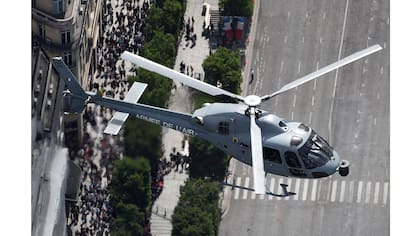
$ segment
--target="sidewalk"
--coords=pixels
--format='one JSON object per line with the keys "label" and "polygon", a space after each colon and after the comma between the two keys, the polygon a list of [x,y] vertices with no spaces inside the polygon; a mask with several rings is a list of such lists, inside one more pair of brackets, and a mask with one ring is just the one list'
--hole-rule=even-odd
{"label": "sidewalk", "polygon": [[[202,32],[202,25],[205,17],[201,15],[203,1],[188,0],[184,17],[186,24],[189,17],[192,25],[192,17],[195,19],[193,24],[194,32],[197,36],[196,45],[191,49],[191,41],[186,42],[184,35],[179,46],[175,63],[174,69],[180,72],[180,63],[183,62],[187,67],[192,65],[193,74],[190,69],[185,73],[197,78],[200,73],[203,79],[204,72],[201,65],[204,60],[209,54],[209,45],[208,40],[201,36]],[[171,217],[179,199],[180,194],[179,189],[185,182],[188,177],[188,173],[184,172],[175,172],[173,169],[169,174],[164,177],[164,186],[162,192],[158,198],[153,204],[151,220],[151,232],[153,236],[170,235],[172,230]],[[190,89],[186,86],[184,86],[177,82],[174,82],[176,86],[171,92],[168,109],[181,112],[192,113],[192,101]],[[170,129],[163,128],[162,140],[164,150],[163,157],[170,161],[170,154],[175,146],[176,151],[188,155],[188,141],[182,149],[182,142],[184,138],[183,134]],[[217,9],[217,0],[205,1],[211,4],[211,9]]]}

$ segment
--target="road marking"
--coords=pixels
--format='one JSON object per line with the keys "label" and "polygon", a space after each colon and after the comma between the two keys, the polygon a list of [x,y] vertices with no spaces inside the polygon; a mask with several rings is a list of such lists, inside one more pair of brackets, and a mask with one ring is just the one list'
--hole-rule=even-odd
{"label": "road marking", "polygon": [[364,88],[365,86],[364,82],[363,84],[362,82],[361,87]]}
{"label": "road marking", "polygon": [[303,201],[306,201],[308,188],[309,180],[307,179],[304,180],[304,185],[303,189],[302,198]]}
{"label": "road marking", "polygon": [[312,106],[314,106],[314,99],[315,99],[313,94],[312,99]]}
{"label": "road marking", "polygon": [[282,73],[284,61],[282,59],[280,67],[280,73]]}
{"label": "road marking", "polygon": [[363,182],[361,181],[359,181],[357,195],[357,203],[360,203],[361,199],[363,184]]}
{"label": "road marking", "polygon": [[[290,188],[292,181],[291,177],[290,179],[289,177],[287,183],[288,186],[286,187]],[[288,200],[291,198],[288,196],[284,198],[284,200]]]}
{"label": "road marking", "polygon": [[319,39],[319,43],[322,44],[323,40],[321,36]]}
{"label": "road marking", "polygon": [[313,90],[316,90],[317,79],[314,80],[314,85]]}
{"label": "road marking", "polygon": [[294,200],[298,200],[299,195],[299,191],[300,183],[301,179],[296,179],[295,191],[293,191],[297,194],[295,195],[294,196]]}
{"label": "road marking", "polygon": [[371,186],[371,181],[368,181],[367,185],[366,186],[366,193],[365,200],[365,204],[368,204],[370,200]]}
{"label": "road marking", "polygon": [[288,37],[288,35],[285,35],[284,39],[284,43],[287,43]]}
{"label": "road marking", "polygon": [[390,22],[390,18],[388,16],[387,21],[388,26]]}
{"label": "road marking", "polygon": [[381,94],[377,93],[377,100],[380,100],[380,95]]}
{"label": "road marking", "polygon": [[301,62],[299,59],[298,68],[298,73],[297,73],[298,75],[301,71]]}
{"label": "road marking", "polygon": [[307,19],[309,15],[308,12],[309,11],[306,11],[306,15],[305,18]]}
{"label": "road marking", "polygon": [[292,111],[291,118],[292,121],[294,116],[294,111]]}
{"label": "road marking", "polygon": [[[328,135],[328,140],[332,140],[332,122],[333,108],[336,92],[338,79],[338,75],[339,69],[337,69],[335,74],[334,83],[332,94],[332,99],[330,105],[330,110],[328,122],[328,131],[329,137]],[[343,48],[344,39],[345,29],[348,11],[349,0],[347,0],[346,3],[343,25],[340,43],[338,57],[337,61],[338,60],[342,57],[341,56]]]}
{"label": "road marking", "polygon": [[374,121],[374,125],[376,126],[377,121],[375,116]]}
{"label": "road marking", "polygon": [[290,11],[288,11],[287,17],[289,20],[290,15]]}
{"label": "road marking", "polygon": [[295,93],[293,100],[293,107],[295,107],[296,103],[296,95]]}
{"label": "road marking", "polygon": [[326,12],[324,10],[323,15],[323,20],[325,20],[326,16]]}
{"label": "road marking", "polygon": [[305,39],[304,41],[304,37],[302,37],[302,43],[304,43]]}
{"label": "road marking", "polygon": [[342,179],[341,184],[340,197],[339,202],[343,202],[344,200],[345,194],[344,196],[345,192],[345,186],[346,182],[343,180]]}
{"label": "road marking", "polygon": [[313,182],[311,194],[311,201],[315,201],[317,193],[317,184],[318,180],[316,178]]}
{"label": "road marking", "polygon": [[[239,190],[241,190],[237,187],[235,187],[234,199],[238,199],[239,195]],[[241,177],[237,177],[235,182],[234,182],[236,186],[240,186],[241,182]]]}
{"label": "road marking", "polygon": [[381,66],[380,73],[383,74],[383,70],[384,72],[383,67],[383,66]]}
{"label": "road marking", "polygon": [[376,182],[375,187],[374,195],[374,199],[373,203],[376,204],[378,203],[379,195],[380,186],[380,182]]}
{"label": "road marking", "polygon": [[[320,69],[319,68],[319,61],[317,61],[316,70]],[[316,78],[315,81],[317,80]]]}
{"label": "road marking", "polygon": [[[281,177],[279,178],[278,187],[277,194],[279,195],[283,194],[281,185],[280,184],[284,183],[283,180],[283,178]],[[283,198],[281,197],[277,197],[277,200],[281,200]]]}
{"label": "road marking", "polygon": [[383,198],[383,203],[384,205],[387,204],[388,192],[388,184],[390,183],[386,182],[384,183]]}
{"label": "road marking", "polygon": [[[247,188],[248,188],[250,179],[249,177],[246,177],[244,187]],[[243,194],[242,199],[247,199],[248,191],[249,190],[243,190]]]}
{"label": "road marking", "polygon": [[354,191],[354,181],[350,181],[349,195],[348,193],[347,197],[348,195],[348,202],[352,203],[353,199]]}
{"label": "road marking", "polygon": [[[270,184],[270,188],[269,189],[272,194],[274,191],[275,178],[271,178]],[[268,199],[271,200],[273,199],[273,196],[271,195],[269,195]]]}
{"label": "road marking", "polygon": [[260,194],[259,197],[260,200],[264,200],[264,198],[265,194]]}
{"label": "road marking", "polygon": [[333,202],[335,202],[336,193],[337,185],[337,180],[334,180],[332,184],[331,198],[329,199]]}
{"label": "road marking", "polygon": [[360,92],[359,96],[362,97],[362,92]]}
{"label": "road marking", "polygon": [[309,124],[311,124],[312,114],[312,110],[309,114]]}

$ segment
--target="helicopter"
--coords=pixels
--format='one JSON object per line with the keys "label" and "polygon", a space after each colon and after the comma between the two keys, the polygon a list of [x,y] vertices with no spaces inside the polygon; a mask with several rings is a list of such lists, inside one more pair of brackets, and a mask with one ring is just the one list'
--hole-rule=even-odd
{"label": "helicopter", "polygon": [[[93,103],[116,111],[103,133],[117,135],[129,115],[142,120],[181,132],[186,135],[205,139],[234,158],[248,165],[252,166],[253,174],[254,189],[248,188],[258,194],[266,194],[265,178],[267,173],[289,177],[306,178],[320,178],[329,176],[337,172],[342,176],[348,176],[350,163],[341,159],[333,147],[313,129],[300,122],[286,120],[270,112],[259,109],[261,103],[341,67],[383,49],[378,45],[374,45],[348,56],[285,85],[280,90],[264,96],[250,95],[244,97],[230,92],[196,79],[127,51],[123,52],[120,57],[142,68],[156,73],[200,91],[213,96],[222,95],[235,99],[239,103],[207,103],[190,114],[173,111],[163,108],[137,103],[148,84],[134,82],[123,100],[118,100],[100,95],[91,91],[84,91],[73,74],[60,57],[53,58],[52,63],[60,78],[65,82],[67,89],[63,93],[63,100],[64,111],[68,113],[82,113],[88,103]],[[282,185],[284,193],[288,194],[286,186]]]}

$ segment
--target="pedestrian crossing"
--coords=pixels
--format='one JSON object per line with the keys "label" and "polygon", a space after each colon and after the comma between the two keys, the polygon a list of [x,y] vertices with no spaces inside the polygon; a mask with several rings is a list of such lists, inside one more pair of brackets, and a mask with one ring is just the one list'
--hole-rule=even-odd
{"label": "pedestrian crossing", "polygon": [[[233,197],[234,200],[244,200],[249,199],[253,200],[284,201],[288,201],[292,200],[297,201],[306,201],[310,202],[321,201],[325,201],[341,203],[355,203],[362,204],[385,205],[389,204],[389,182],[375,181],[334,180],[333,178],[317,179],[305,179],[281,177],[267,177],[266,182],[267,187],[273,194],[283,194],[280,184],[288,184],[288,191],[296,193],[297,194],[285,197],[277,197],[270,195],[261,195],[257,196],[253,191],[250,191],[239,188],[234,188]],[[235,178],[235,185],[247,188],[253,188],[252,178],[243,176],[239,176]]]}

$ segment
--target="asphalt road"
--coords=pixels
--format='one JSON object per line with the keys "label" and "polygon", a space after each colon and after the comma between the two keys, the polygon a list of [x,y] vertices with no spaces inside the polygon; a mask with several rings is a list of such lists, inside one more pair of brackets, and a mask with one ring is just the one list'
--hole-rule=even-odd
{"label": "asphalt road", "polygon": [[[230,206],[220,225],[219,235],[390,235],[389,196],[389,60],[389,1],[322,0],[318,1],[296,0],[266,0],[260,2],[251,64],[255,71],[255,80],[246,87],[245,94],[264,95],[275,91],[285,84],[348,55],[375,44],[381,44],[383,50],[328,74],[277,97],[263,104],[262,108],[287,119],[307,123],[332,144],[342,158],[351,161],[350,175],[344,178],[337,174],[331,177],[320,180],[302,180],[269,175],[267,179],[267,186],[276,193],[280,192],[279,183],[289,183],[289,189],[298,195],[281,199],[266,196],[262,199],[252,193],[241,190],[233,190]],[[236,162],[236,184],[252,187],[252,168]]]}

